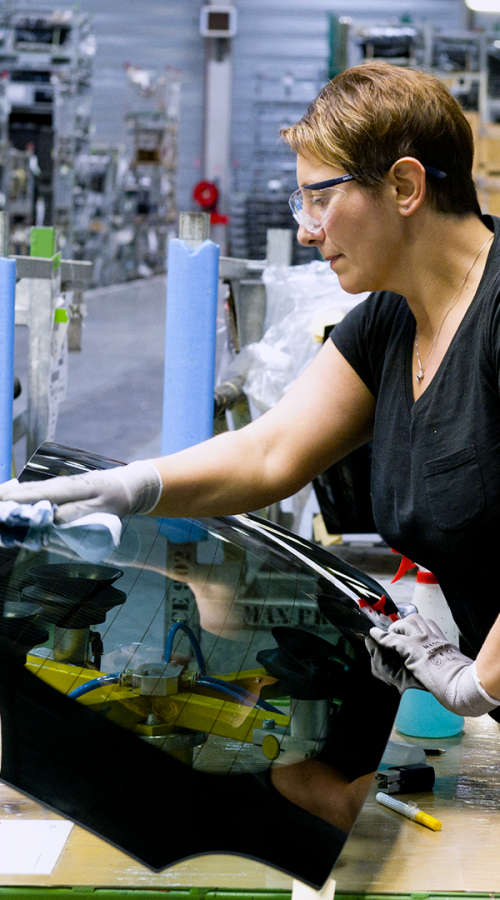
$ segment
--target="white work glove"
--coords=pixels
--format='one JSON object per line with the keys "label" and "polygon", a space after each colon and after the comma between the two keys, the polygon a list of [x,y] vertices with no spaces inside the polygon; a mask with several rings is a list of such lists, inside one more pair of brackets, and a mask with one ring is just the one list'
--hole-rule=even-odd
{"label": "white work glove", "polygon": [[120,518],[137,513],[145,514],[152,511],[159,501],[162,490],[161,475],[153,464],[145,461],[135,461],[128,465],[104,470],[97,470],[80,475],[55,477],[41,481],[20,483],[14,479],[0,485],[0,501],[11,501],[33,504],[45,499],[57,506],[53,520],[58,524],[69,522],[92,513],[104,512],[116,515]]}
{"label": "white work glove", "polygon": [[[371,658],[371,670],[373,675],[380,680],[388,684],[397,688],[402,695],[408,688],[417,689],[425,691],[428,689],[407,669],[403,660],[399,654],[394,650],[385,649],[380,646],[374,638],[367,636],[365,638],[365,644]],[[380,629],[375,630],[384,632]]]}
{"label": "white work glove", "polygon": [[416,613],[392,623],[387,633],[376,627],[370,629],[370,634],[383,650],[388,649],[395,650],[402,658],[406,667],[425,688],[430,691],[445,708],[459,715],[468,716],[479,716],[489,712],[500,705],[500,701],[490,697],[481,685],[477,674],[475,662],[463,654],[457,647],[450,643],[437,625],[431,620],[426,620]]}

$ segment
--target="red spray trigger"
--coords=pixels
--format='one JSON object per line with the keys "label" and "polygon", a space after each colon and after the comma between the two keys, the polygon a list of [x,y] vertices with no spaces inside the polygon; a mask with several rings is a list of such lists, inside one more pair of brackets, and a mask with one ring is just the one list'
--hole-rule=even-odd
{"label": "red spray trigger", "polygon": [[[408,558],[403,555],[398,569],[398,571],[390,583],[394,583],[401,579],[406,573],[408,571],[413,568],[417,568],[417,565]],[[399,551],[392,550],[392,552],[396,553]]]}
{"label": "red spray trigger", "polygon": [[387,599],[384,593],[376,603],[371,604],[361,598],[358,601],[360,609],[368,607],[390,619],[392,621],[398,621],[398,613],[390,613],[386,611],[386,607]]}

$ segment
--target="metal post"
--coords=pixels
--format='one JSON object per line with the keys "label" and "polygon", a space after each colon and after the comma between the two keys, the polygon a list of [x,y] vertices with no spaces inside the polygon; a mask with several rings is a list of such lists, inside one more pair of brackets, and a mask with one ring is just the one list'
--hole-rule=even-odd
{"label": "metal post", "polygon": [[13,405],[14,383],[14,337],[16,266],[15,261],[0,257],[0,484],[11,478],[12,460]]}
{"label": "metal post", "polygon": [[266,253],[267,265],[290,266],[292,261],[292,252],[293,232],[289,229],[267,229]]}
{"label": "metal post", "polygon": [[[266,237],[266,259],[268,265],[285,266],[290,266],[292,261],[292,248],[293,232],[288,229],[268,229]],[[269,520],[277,524],[281,523],[281,505],[279,501],[268,507],[268,516]]]}
{"label": "metal post", "polygon": [[238,332],[241,347],[261,340],[263,336],[266,310],[266,300],[265,285],[260,281],[246,279],[239,282],[239,290],[235,299]]}
{"label": "metal post", "polygon": [[9,256],[9,214],[3,209],[0,213],[0,258],[6,258]]}
{"label": "metal post", "polygon": [[181,212],[179,218],[179,239],[185,241],[190,247],[197,248],[206,240],[210,238],[210,219],[209,214],[203,213]]}
{"label": "metal post", "polygon": [[50,380],[52,348],[51,338],[53,330],[56,302],[60,293],[61,279],[61,263],[60,254],[51,255],[54,247],[47,232],[54,229],[33,228],[35,256],[52,256],[52,270],[50,278],[33,278],[29,280],[29,311],[28,318],[30,341],[29,353],[27,443],[27,458],[29,459],[43,441],[47,440],[51,415],[50,390]]}
{"label": "metal post", "polygon": [[[219,195],[218,212],[225,214],[229,209],[232,170],[231,163],[232,82],[233,77],[232,52],[232,38],[217,38],[205,37],[204,110],[203,178],[217,185]],[[227,226],[223,224],[213,226],[223,255],[227,254]],[[217,4],[217,0],[208,0],[213,3]]]}

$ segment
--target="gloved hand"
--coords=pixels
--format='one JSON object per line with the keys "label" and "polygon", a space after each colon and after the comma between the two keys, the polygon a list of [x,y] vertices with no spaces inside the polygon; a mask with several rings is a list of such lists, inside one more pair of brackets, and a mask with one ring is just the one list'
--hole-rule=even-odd
{"label": "gloved hand", "polygon": [[382,647],[373,637],[365,636],[365,644],[371,658],[371,670],[373,675],[380,680],[388,684],[397,688],[401,694],[406,690],[410,688],[426,691],[427,689],[406,667],[404,661],[396,651]]}
{"label": "gloved hand", "polygon": [[0,485],[0,500],[11,500],[21,503],[33,504],[45,498],[58,507],[53,520],[58,524],[62,524],[92,513],[103,512],[114,514],[121,518],[131,514],[152,512],[161,497],[162,483],[160,474],[153,464],[145,461],[136,461],[131,464],[110,469],[93,471],[80,475],[56,477],[42,481],[20,483],[14,479]]}
{"label": "gloved hand", "polygon": [[432,620],[426,620],[417,614],[413,614],[405,618],[392,623],[387,633],[376,627],[370,629],[370,636],[383,648],[397,651],[403,660],[406,667],[426,689],[430,691],[445,708],[459,715],[468,716],[477,716],[485,714],[500,705],[500,701],[489,696],[479,682],[475,663],[447,640],[444,634]]}

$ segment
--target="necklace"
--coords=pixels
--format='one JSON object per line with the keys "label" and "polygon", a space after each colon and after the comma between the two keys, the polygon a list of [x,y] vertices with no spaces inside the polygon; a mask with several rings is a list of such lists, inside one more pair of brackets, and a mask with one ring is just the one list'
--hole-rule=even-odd
{"label": "necklace", "polygon": [[416,357],[418,366],[418,371],[416,375],[416,379],[419,385],[423,381],[426,367],[442,328],[449,314],[460,298],[462,291],[473,268],[482,252],[488,243],[495,237],[492,234],[484,243],[479,250],[468,270],[457,291],[437,330],[427,354],[423,362],[420,358],[418,344],[418,328],[416,329],[415,344]]}

